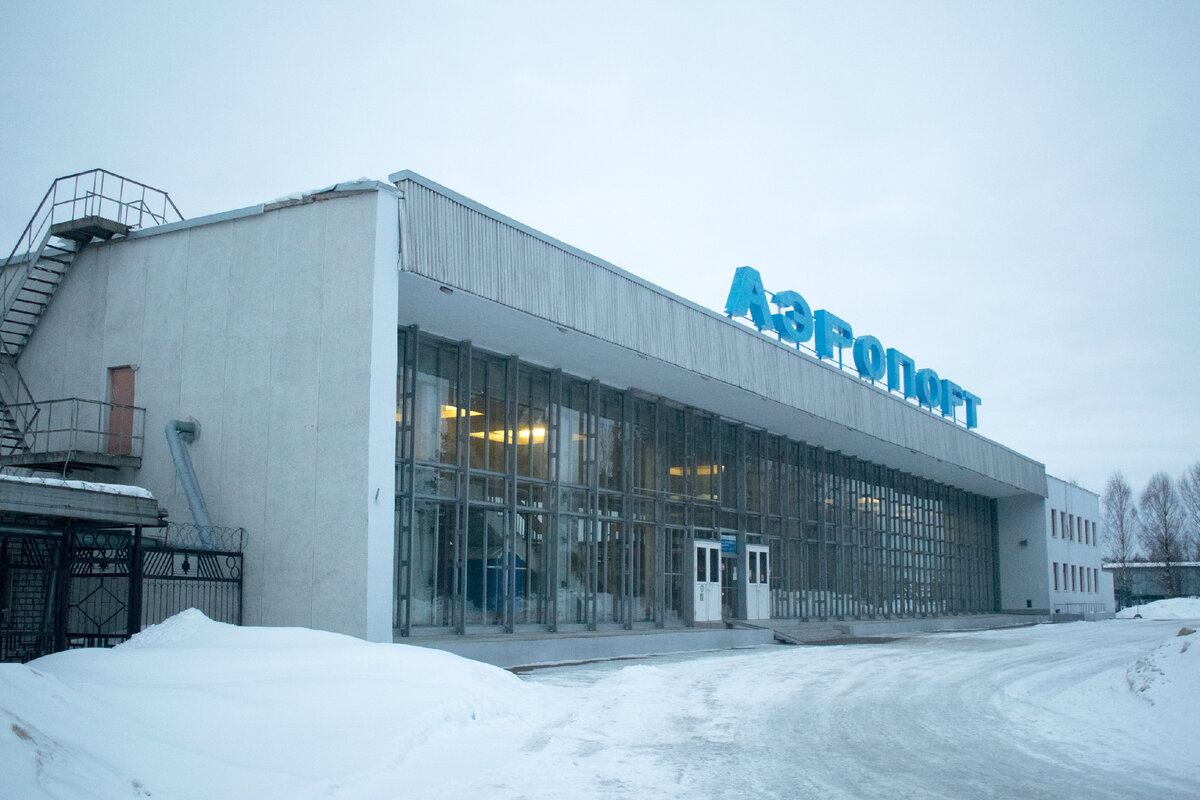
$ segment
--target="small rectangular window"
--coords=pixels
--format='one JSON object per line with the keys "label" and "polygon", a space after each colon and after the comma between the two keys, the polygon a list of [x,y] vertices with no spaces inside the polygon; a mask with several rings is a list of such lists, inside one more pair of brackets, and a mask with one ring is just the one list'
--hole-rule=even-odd
{"label": "small rectangular window", "polygon": [[1057,591],[1059,590],[1058,562],[1053,562],[1053,568],[1052,570],[1054,578],[1053,580],[1054,586],[1054,590]]}
{"label": "small rectangular window", "polygon": [[1054,509],[1052,509],[1051,512],[1052,534],[1052,538],[1057,538],[1057,524],[1056,513]]}
{"label": "small rectangular window", "polygon": [[1071,591],[1078,591],[1077,576],[1076,566],[1071,564],[1071,569],[1070,573],[1071,579]]}
{"label": "small rectangular window", "polygon": [[697,566],[696,580],[701,583],[705,582],[706,576],[706,554],[707,548],[701,546],[697,546],[696,551],[696,568]]}
{"label": "small rectangular window", "polygon": [[758,584],[758,562],[757,553],[752,552],[748,554],[748,582],[751,584]]}

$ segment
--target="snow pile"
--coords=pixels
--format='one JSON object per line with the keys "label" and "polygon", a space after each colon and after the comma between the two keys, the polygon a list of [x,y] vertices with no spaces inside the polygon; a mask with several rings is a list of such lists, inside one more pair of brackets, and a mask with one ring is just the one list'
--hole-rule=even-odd
{"label": "snow pile", "polygon": [[527,706],[530,688],[508,672],[439,651],[411,646],[370,644],[350,637],[304,629],[241,628],[212,621],[193,609],[150,628],[118,648],[67,651],[42,658],[27,665],[0,664],[0,768],[6,797],[293,797],[327,793],[382,768],[401,773],[405,757],[430,736],[502,719]]}
{"label": "snow pile", "polygon": [[1161,645],[1152,652],[1140,658],[1126,669],[1126,681],[1130,691],[1150,704],[1176,708],[1187,708],[1192,715],[1200,706],[1200,636],[1193,628],[1183,627],[1175,638]]}
{"label": "snow pile", "polygon": [[1200,620],[1200,598],[1172,598],[1123,609],[1115,615],[1120,619],[1132,619],[1139,615],[1144,619],[1159,620]]}

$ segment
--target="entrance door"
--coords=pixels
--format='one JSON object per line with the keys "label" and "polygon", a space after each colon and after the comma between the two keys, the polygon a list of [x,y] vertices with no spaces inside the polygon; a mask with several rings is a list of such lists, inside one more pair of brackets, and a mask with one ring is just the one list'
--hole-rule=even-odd
{"label": "entrance door", "polygon": [[109,373],[110,382],[109,401],[112,405],[109,414],[109,434],[107,444],[107,453],[117,455],[127,455],[132,454],[134,386],[134,369],[129,366],[110,368]]}
{"label": "entrance door", "polygon": [[697,540],[695,544],[695,555],[696,577],[694,585],[694,598],[695,622],[719,621],[721,616],[721,546],[719,542]]}
{"label": "entrance door", "polygon": [[747,585],[747,619],[766,619],[770,617],[769,558],[767,545],[746,545]]}

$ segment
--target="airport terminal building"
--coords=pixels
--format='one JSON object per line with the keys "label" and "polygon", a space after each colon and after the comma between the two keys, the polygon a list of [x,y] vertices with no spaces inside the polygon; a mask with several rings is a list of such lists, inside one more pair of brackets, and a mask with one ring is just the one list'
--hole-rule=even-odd
{"label": "airport terminal building", "polygon": [[[9,427],[3,465],[146,487],[174,520],[192,520],[199,491],[211,525],[245,528],[243,619],[248,624],[310,626],[383,641],[418,636],[689,628],[739,621],[871,620],[1052,611],[1049,550],[1028,547],[1047,538],[1051,494],[1043,465],[974,432],[980,399],[868,336],[854,338],[848,324],[790,292],[764,292],[758,273],[732,270],[731,315],[706,309],[406,170],[384,182],[360,181],[208,217],[137,224],[63,204],[58,236],[35,237],[6,269],[5,369]],[[71,455],[23,409],[55,398],[78,398],[103,408],[92,459]],[[49,252],[66,266],[32,319],[14,327],[13,299]],[[163,428],[184,423],[195,481],[188,480]]]}

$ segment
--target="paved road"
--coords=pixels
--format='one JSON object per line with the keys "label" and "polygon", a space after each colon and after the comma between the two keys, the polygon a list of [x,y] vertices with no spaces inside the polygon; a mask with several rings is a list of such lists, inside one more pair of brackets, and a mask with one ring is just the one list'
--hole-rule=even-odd
{"label": "paved road", "polygon": [[[535,731],[513,730],[511,741],[488,746],[497,763],[490,789],[504,796],[927,798],[1200,798],[1200,736],[1170,736],[1180,725],[1123,686],[1125,667],[1172,637],[1181,623],[1116,621],[1049,626],[971,634],[923,635],[884,644],[785,648],[551,669],[529,674],[527,681],[549,687],[569,705],[549,701],[545,718]],[[1200,709],[1190,709],[1200,735]],[[1156,728],[1172,742],[1153,741]]]}

